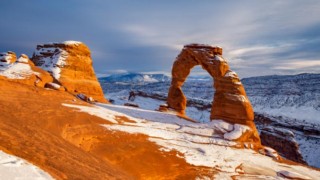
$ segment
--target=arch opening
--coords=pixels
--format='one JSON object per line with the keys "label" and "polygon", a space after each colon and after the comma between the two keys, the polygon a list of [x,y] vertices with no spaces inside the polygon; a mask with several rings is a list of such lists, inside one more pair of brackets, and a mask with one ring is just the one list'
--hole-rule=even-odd
{"label": "arch opening", "polygon": [[183,84],[181,88],[185,96],[186,96],[187,102],[185,111],[185,115],[190,118],[202,123],[209,122],[210,120],[210,114],[212,101],[214,93],[214,88],[212,88],[213,84],[212,85],[213,79],[206,71],[204,71],[198,64],[191,69],[189,76],[186,79],[185,83]]}
{"label": "arch opening", "polygon": [[210,116],[210,120],[220,119],[235,124],[243,124],[253,126],[253,120],[254,116],[252,107],[247,97],[243,86],[241,83],[239,78],[236,73],[230,70],[228,63],[222,56],[222,48],[196,44],[191,44],[185,46],[177,57],[172,68],[172,78],[171,85],[169,89],[167,103],[168,107],[180,114],[185,116],[185,112],[187,103],[187,99],[182,90],[182,87],[193,68],[199,65],[213,78],[213,87],[215,91],[213,98]]}

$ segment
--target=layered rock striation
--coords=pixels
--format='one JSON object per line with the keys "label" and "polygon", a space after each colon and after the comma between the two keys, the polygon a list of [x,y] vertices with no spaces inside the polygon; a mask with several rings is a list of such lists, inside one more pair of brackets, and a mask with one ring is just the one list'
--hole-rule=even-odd
{"label": "layered rock striation", "polygon": [[102,102],[106,102],[102,89],[98,81],[96,76],[92,65],[92,61],[89,48],[84,44],[80,42],[74,41],[66,41],[62,43],[52,43],[48,44],[38,45],[31,59],[35,64],[37,66],[47,71],[51,74],[54,79],[54,82],[62,86],[69,92],[74,94],[78,94],[82,93],[94,98],[96,100]]}
{"label": "layered rock striation", "polygon": [[104,96],[104,94],[95,74],[92,64],[92,61],[89,48],[83,43],[75,41],[66,41],[62,43],[53,43],[41,45],[38,45],[30,61],[28,55],[22,54],[18,59],[15,53],[10,51],[4,53],[0,53],[0,79],[7,79],[25,84],[32,85],[63,91],[67,91],[75,95],[84,94],[88,97],[92,98],[96,101],[103,102],[107,102]]}
{"label": "layered rock striation", "polygon": [[267,127],[262,129],[260,136],[261,138],[261,142],[263,145],[272,147],[277,151],[284,157],[293,161],[305,164],[307,164],[304,160],[301,153],[299,149],[299,146],[294,137],[295,137],[294,133],[291,131],[282,128],[268,127]]}
{"label": "layered rock striation", "polygon": [[258,142],[260,141],[258,133],[253,122],[254,116],[253,109],[248,98],[247,98],[245,90],[239,78],[235,72],[231,70],[226,60],[222,56],[222,47],[214,47],[206,45],[192,44],[185,46],[174,62],[172,70],[172,77],[171,86],[169,90],[167,102],[168,108],[173,109],[184,116],[187,100],[181,88],[193,67],[199,65],[213,77],[215,91],[210,118],[211,120],[220,119],[228,122],[232,124],[239,124],[248,126],[252,129],[252,133],[243,139],[252,139]]}

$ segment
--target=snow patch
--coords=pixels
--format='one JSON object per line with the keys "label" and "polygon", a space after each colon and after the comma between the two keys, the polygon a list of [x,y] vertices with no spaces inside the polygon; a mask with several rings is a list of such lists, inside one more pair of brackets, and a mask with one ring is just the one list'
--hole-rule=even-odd
{"label": "snow patch", "polygon": [[[264,113],[268,115],[269,116],[273,116],[277,117],[282,116],[286,118],[292,119],[300,123],[305,124],[313,124],[320,125],[320,119],[317,117],[320,117],[320,111],[315,109],[312,107],[303,106],[297,107],[281,106],[283,107],[268,107],[266,104],[265,106],[261,105],[253,104],[256,112],[264,114]],[[251,100],[252,102],[252,97]]]}
{"label": "snow patch", "polygon": [[79,41],[69,40],[68,41],[64,41],[63,44],[68,45],[78,45],[83,43]]}
{"label": "snow patch", "polygon": [[225,95],[227,99],[234,101],[248,102],[248,99],[243,95],[232,94],[228,93],[224,93],[224,95]]}
{"label": "snow patch", "polygon": [[45,180],[49,179],[53,179],[50,175],[37,167],[29,163],[23,159],[17,157],[12,155],[7,154],[2,151],[0,151],[0,179],[26,179],[24,180],[30,179]]}
{"label": "snow patch", "polygon": [[61,87],[59,84],[51,82],[47,83],[46,82],[46,86],[50,88],[52,88],[56,90],[59,90]]}
{"label": "snow patch", "polygon": [[225,75],[224,77],[227,77],[238,78],[238,75],[233,71],[228,71]]}
{"label": "snow patch", "polygon": [[[80,111],[88,113],[105,119],[115,124],[104,124],[102,125],[110,130],[128,132],[126,133],[141,133],[149,136],[149,140],[160,146],[159,150],[167,151],[174,150],[182,153],[185,160],[190,164],[198,166],[204,166],[213,168],[228,177],[239,175],[237,168],[243,164],[253,168],[264,169],[269,169],[275,173],[282,171],[292,172],[306,176],[305,174],[315,179],[320,176],[320,172],[303,166],[295,165],[286,165],[275,161],[271,158],[260,154],[250,149],[236,149],[237,142],[227,140],[220,134],[216,134],[217,130],[225,129],[227,131],[231,130],[230,137],[237,137],[239,133],[248,130],[241,125],[235,125],[232,127],[225,122],[219,120],[208,123],[193,123],[180,118],[174,115],[165,113],[128,107],[105,104],[97,104],[100,106],[85,106],[66,104],[62,104],[65,106],[76,108]],[[117,123],[117,116],[124,116],[135,122],[123,122],[120,124]],[[265,175],[265,178],[281,178]],[[260,176],[258,175],[252,175],[253,178]],[[224,177],[221,173],[218,177]]]}
{"label": "snow patch", "polygon": [[119,122],[115,120],[117,115],[120,116],[123,114],[111,113],[110,114],[110,110],[101,107],[95,106],[84,106],[69,104],[62,104],[63,106],[75,108],[79,109],[79,112],[85,112],[91,115],[93,115],[104,119],[112,123],[117,123]]}
{"label": "snow patch", "polygon": [[233,125],[222,120],[214,120],[210,123],[213,125],[214,129],[215,129],[219,132],[225,133],[229,132],[233,130]]}
{"label": "snow patch", "polygon": [[234,129],[230,132],[224,134],[224,138],[230,140],[235,140],[239,138],[246,132],[251,130],[248,126],[237,124],[235,124],[234,127]]}
{"label": "snow patch", "polygon": [[28,59],[26,55],[22,54],[17,60],[17,62],[24,63],[28,63],[29,60]]}
{"label": "snow patch", "polygon": [[213,58],[213,60],[226,62],[224,61],[227,61],[222,57],[218,55],[215,55]]}
{"label": "snow patch", "polygon": [[29,64],[19,63],[15,63],[11,65],[7,67],[5,67],[7,68],[1,71],[0,69],[0,76],[4,76],[8,78],[9,79],[25,79],[29,77],[33,74],[35,74],[40,75],[36,72],[32,71],[32,70]]}
{"label": "snow patch", "polygon": [[[61,68],[65,66],[67,64],[66,61],[68,55],[67,51],[64,50],[60,48],[48,48],[45,47],[38,49],[35,51],[35,55],[38,56],[39,60],[38,59],[39,63],[38,66],[43,69],[51,73],[54,78],[58,80],[59,80],[61,71]],[[47,57],[46,53],[53,54]]]}

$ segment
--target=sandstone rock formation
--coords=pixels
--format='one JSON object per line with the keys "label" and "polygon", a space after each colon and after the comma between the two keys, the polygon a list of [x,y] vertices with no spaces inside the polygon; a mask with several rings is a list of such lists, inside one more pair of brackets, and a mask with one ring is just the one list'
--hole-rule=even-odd
{"label": "sandstone rock formation", "polygon": [[293,161],[305,164],[307,164],[304,160],[300,151],[299,150],[299,146],[298,144],[294,138],[294,136],[293,132],[282,128],[267,127],[267,128],[262,129],[260,137],[261,137],[261,142],[263,145],[272,147],[277,151],[284,157]]}
{"label": "sandstone rock formation", "polygon": [[196,44],[191,44],[185,46],[174,62],[172,70],[172,80],[167,99],[168,108],[171,108],[183,115],[185,113],[186,105],[186,98],[182,91],[181,86],[183,85],[191,70],[194,66],[199,65],[213,77],[215,91],[210,119],[212,120],[217,119],[221,119],[233,124],[240,124],[250,126],[253,130],[252,138],[256,141],[259,141],[259,137],[253,122],[254,116],[253,109],[247,97],[243,86],[241,83],[239,78],[236,73],[230,70],[228,63],[222,56],[222,48]]}
{"label": "sandstone rock formation", "polygon": [[34,85],[40,87],[44,87],[46,83],[51,82],[52,82],[53,79],[49,73],[34,65],[32,61],[31,62],[27,55],[23,54],[17,59],[15,53],[14,53],[10,51],[9,52],[0,54],[0,78],[4,79],[8,79],[10,81],[20,82],[21,83],[30,85]]}
{"label": "sandstone rock formation", "polygon": [[14,52],[8,51],[9,52],[0,53],[0,68],[3,68],[9,65],[14,63],[16,60],[16,54]]}
{"label": "sandstone rock formation", "polygon": [[32,60],[35,64],[37,66],[51,73],[54,78],[54,82],[61,85],[65,87],[67,91],[76,94],[82,93],[92,97],[96,100],[102,102],[106,102],[102,89],[95,75],[94,70],[92,66],[92,61],[89,48],[84,44],[80,42],[74,41],[68,41],[61,43],[55,43],[40,45],[38,45],[36,50],[33,55]]}

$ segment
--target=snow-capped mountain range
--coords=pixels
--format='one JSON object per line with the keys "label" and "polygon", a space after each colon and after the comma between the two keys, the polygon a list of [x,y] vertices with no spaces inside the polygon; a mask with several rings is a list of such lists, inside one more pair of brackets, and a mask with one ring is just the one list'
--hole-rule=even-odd
{"label": "snow-capped mountain range", "polygon": [[99,80],[104,81],[111,83],[117,83],[115,82],[126,83],[144,83],[142,84],[150,83],[163,82],[170,81],[171,79],[171,77],[167,75],[163,74],[151,74],[133,73],[124,73],[122,74],[113,74],[106,77],[99,78]]}

